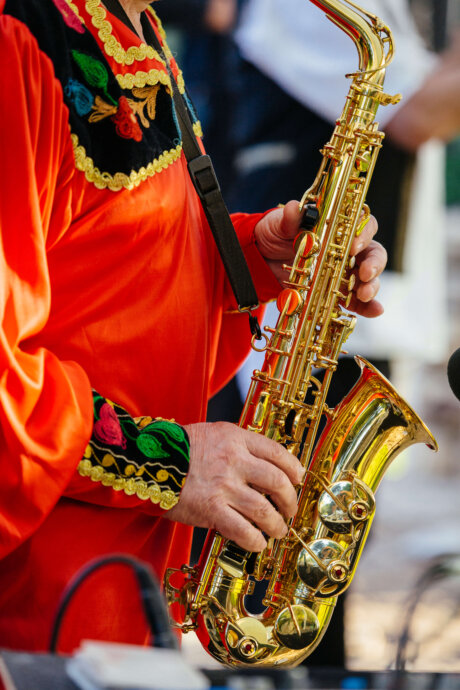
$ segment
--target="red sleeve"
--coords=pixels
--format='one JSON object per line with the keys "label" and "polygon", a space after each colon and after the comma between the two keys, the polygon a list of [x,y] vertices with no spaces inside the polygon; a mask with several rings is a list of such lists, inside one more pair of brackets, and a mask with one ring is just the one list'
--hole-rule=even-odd
{"label": "red sleeve", "polygon": [[[271,209],[263,213],[252,214],[240,213],[236,213],[231,216],[236,232],[250,270],[253,281],[261,304],[267,302],[276,298],[281,289],[280,284],[269,267],[256,245],[254,229],[257,224]],[[229,298],[230,304],[229,310],[235,308],[235,300],[230,290]]]}
{"label": "red sleeve", "polygon": [[70,180],[74,167],[66,113],[60,85],[55,78],[52,66],[24,25],[9,16],[0,15],[0,48],[2,59],[0,82],[3,103],[0,113],[0,147],[4,172],[0,189],[0,374],[0,506],[0,556],[4,556],[30,535],[52,509],[72,476],[90,437],[92,425],[91,388],[83,371],[74,363],[60,361],[50,352],[29,343],[42,330],[49,316],[51,292],[47,263],[47,247],[57,240],[70,221]]}

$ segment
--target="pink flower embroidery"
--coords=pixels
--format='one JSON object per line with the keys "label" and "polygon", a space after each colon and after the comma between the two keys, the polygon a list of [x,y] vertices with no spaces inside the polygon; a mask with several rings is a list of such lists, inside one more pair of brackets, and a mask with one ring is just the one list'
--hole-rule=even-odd
{"label": "pink flower embroidery", "polygon": [[66,24],[71,28],[75,30],[80,33],[84,33],[85,29],[82,23],[75,13],[74,13],[65,0],[53,0],[55,5],[61,13]]}
{"label": "pink flower embroidery", "polygon": [[117,445],[126,448],[126,439],[123,435],[119,420],[113,408],[108,403],[104,403],[101,407],[99,412],[100,418],[95,422],[93,432],[96,438],[103,443],[107,443],[111,445]]}

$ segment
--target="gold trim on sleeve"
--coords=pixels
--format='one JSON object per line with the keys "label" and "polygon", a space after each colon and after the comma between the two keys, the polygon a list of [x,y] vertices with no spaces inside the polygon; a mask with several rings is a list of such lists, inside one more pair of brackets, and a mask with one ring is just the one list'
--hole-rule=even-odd
{"label": "gold trim on sleeve", "polygon": [[108,472],[100,465],[94,466],[89,459],[82,459],[77,468],[79,474],[90,479],[95,482],[101,482],[103,486],[110,487],[116,491],[122,491],[129,496],[135,495],[142,500],[149,500],[155,504],[159,504],[162,509],[168,510],[178,503],[179,498],[173,491],[169,489],[162,491],[159,485],[155,482],[148,485],[145,481],[131,477],[127,479],[118,476],[112,472]]}

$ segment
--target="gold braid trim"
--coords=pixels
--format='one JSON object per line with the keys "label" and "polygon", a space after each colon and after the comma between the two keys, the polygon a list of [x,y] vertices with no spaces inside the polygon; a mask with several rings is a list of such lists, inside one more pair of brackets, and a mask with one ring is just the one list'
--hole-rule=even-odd
{"label": "gold braid trim", "polygon": [[[132,46],[126,51],[112,34],[112,26],[106,18],[108,14],[99,0],[86,0],[85,7],[104,45],[106,53],[121,65],[130,65],[134,62],[149,59],[156,59],[160,64],[166,65],[160,54],[153,47],[143,43],[139,46]],[[133,74],[116,75],[118,82],[122,88],[142,87],[147,84],[154,85],[159,81],[171,88],[169,76],[159,70],[152,69],[148,72],[138,71]],[[173,57],[166,40],[165,32],[159,19],[153,9],[149,9],[158,27],[162,40],[165,55],[169,62]],[[186,89],[182,73],[179,69],[177,80],[178,86],[181,93]],[[154,74],[158,76],[157,80],[153,82]],[[69,4],[72,0],[66,0]]]}
{"label": "gold braid trim", "polygon": [[112,34],[112,26],[108,20],[106,20],[107,12],[99,0],[86,0],[85,6],[88,13],[91,17],[94,27],[98,30],[98,34],[104,44],[105,50],[107,54],[114,58],[117,63],[125,65],[130,65],[135,61],[141,61],[147,58],[151,59],[155,59],[164,64],[159,54],[150,46],[144,43],[139,46],[131,46],[126,52],[121,45]]}
{"label": "gold braid trim", "polygon": [[201,123],[199,120],[193,124],[193,130],[196,136],[202,138],[203,138],[203,133],[201,125]]}
{"label": "gold braid trim", "polygon": [[[137,171],[132,170],[129,175],[120,172],[113,175],[107,172],[102,172],[95,166],[92,158],[87,156],[85,148],[79,144],[79,140],[77,135],[71,133],[71,138],[73,146],[76,167],[79,171],[83,172],[87,181],[93,184],[96,188],[101,189],[107,188],[115,192],[125,189],[131,190],[149,178],[160,172],[168,167],[181,157],[182,147],[180,144],[170,150],[165,152],[151,162],[146,167],[142,167]],[[193,128],[197,136],[202,136],[201,127],[199,122],[194,124]]]}
{"label": "gold braid trim", "polygon": [[120,172],[113,175],[107,172],[101,172],[94,164],[93,159],[87,156],[85,148],[79,144],[79,140],[76,134],[71,134],[74,151],[75,161],[77,169],[84,173],[87,181],[95,185],[96,188],[101,189],[107,188],[115,192],[124,189],[132,189],[155,174],[160,172],[179,159],[182,149],[180,144],[174,149],[165,152],[156,159],[138,171],[133,171],[128,175]]}
{"label": "gold braid trim", "polygon": [[[147,72],[140,70],[134,73],[120,74],[115,75],[118,83],[122,89],[132,89],[133,87],[137,87],[141,88],[147,85],[151,85],[153,86],[160,83],[166,86],[170,94],[172,93],[171,81],[169,75],[166,73],[156,69],[152,69]],[[181,94],[185,93],[185,84],[182,73],[180,71],[176,81]]]}
{"label": "gold braid trim", "polygon": [[119,477],[112,472],[107,472],[103,466],[94,466],[89,459],[82,459],[77,468],[78,472],[81,476],[90,478],[93,482],[101,482],[103,486],[110,487],[116,491],[122,491],[129,496],[135,495],[142,500],[149,500],[155,504],[159,504],[162,509],[168,510],[178,503],[179,498],[174,492],[169,489],[162,491],[160,487],[156,482],[149,485],[144,481],[140,479],[131,478],[127,479]]}
{"label": "gold braid trim", "polygon": [[66,2],[69,7],[75,14],[81,22],[84,27],[85,23],[79,12],[79,10],[72,0],[66,0]]}
{"label": "gold braid trim", "polygon": [[169,75],[156,69],[152,69],[147,72],[141,71],[137,71],[136,73],[120,74],[115,75],[118,83],[122,89],[132,90],[135,87],[142,88],[147,85],[154,86],[159,83],[167,87],[170,94],[171,92],[171,84]]}

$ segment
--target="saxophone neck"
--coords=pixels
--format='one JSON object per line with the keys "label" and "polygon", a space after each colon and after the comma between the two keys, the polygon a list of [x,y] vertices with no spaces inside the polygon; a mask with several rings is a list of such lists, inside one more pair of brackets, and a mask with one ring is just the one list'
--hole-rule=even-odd
{"label": "saxophone neck", "polygon": [[359,7],[349,0],[309,0],[316,6],[324,12],[330,20],[349,36],[355,43],[359,56],[359,71],[366,74],[366,80],[370,79],[375,84],[383,84],[386,68],[392,59],[394,50],[391,30],[376,16]]}

